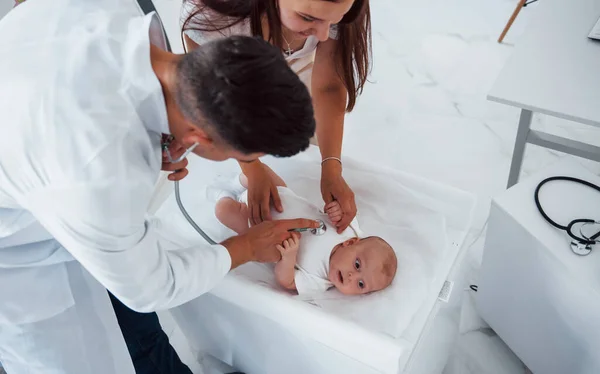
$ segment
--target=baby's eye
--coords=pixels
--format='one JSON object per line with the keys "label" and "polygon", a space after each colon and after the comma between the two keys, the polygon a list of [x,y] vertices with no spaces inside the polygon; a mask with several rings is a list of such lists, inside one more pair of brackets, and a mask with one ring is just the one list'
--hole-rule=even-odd
{"label": "baby's eye", "polygon": [[360,289],[364,289],[365,285],[363,281],[361,280],[358,281],[358,286]]}
{"label": "baby's eye", "polygon": [[360,270],[361,264],[360,265],[360,260],[358,259],[356,259],[354,265],[356,270]]}
{"label": "baby's eye", "polygon": [[315,20],[307,16],[301,15],[300,16],[304,21],[308,22],[312,22]]}

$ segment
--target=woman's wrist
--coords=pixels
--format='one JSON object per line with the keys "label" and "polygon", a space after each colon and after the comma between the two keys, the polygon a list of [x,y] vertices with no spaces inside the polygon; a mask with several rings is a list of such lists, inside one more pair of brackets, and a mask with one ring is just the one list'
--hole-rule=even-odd
{"label": "woman's wrist", "polygon": [[341,174],[342,170],[342,163],[340,158],[334,157],[328,157],[324,158],[321,164],[323,174],[328,174],[332,173],[337,174]]}
{"label": "woman's wrist", "polygon": [[249,162],[238,162],[243,173],[247,176],[253,172],[253,171],[258,170],[262,167],[262,162],[258,159],[257,159],[253,161],[248,163]]}
{"label": "woman's wrist", "polygon": [[328,162],[336,162],[342,165],[343,163],[340,157],[330,156],[328,157],[324,157],[321,162],[321,164],[324,164]]}

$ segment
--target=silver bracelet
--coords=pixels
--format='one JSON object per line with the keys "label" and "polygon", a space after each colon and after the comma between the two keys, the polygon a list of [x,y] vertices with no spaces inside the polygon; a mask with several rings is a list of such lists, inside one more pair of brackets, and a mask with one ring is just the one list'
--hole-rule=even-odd
{"label": "silver bracelet", "polygon": [[342,160],[340,158],[336,157],[327,157],[322,160],[321,165],[322,165],[327,161],[331,160],[335,160],[339,162],[341,166],[342,164],[343,166]]}

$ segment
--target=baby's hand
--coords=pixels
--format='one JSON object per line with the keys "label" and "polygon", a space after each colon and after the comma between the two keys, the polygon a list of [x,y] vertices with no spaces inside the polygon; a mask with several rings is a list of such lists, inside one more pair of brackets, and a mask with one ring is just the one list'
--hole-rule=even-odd
{"label": "baby's hand", "polygon": [[342,219],[343,213],[340,204],[336,201],[332,201],[325,206],[325,211],[328,215],[331,222],[335,225]]}
{"label": "baby's hand", "polygon": [[297,252],[299,248],[300,238],[300,234],[296,233],[292,233],[292,237],[288,239],[283,241],[281,245],[277,245],[276,248],[281,252],[282,259],[288,257],[292,256],[296,256]]}

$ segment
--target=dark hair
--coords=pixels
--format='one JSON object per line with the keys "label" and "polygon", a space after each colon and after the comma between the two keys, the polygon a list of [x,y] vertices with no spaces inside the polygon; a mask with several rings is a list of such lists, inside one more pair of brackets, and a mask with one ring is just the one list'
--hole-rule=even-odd
{"label": "dark hair", "polygon": [[209,126],[228,144],[242,153],[264,153],[280,157],[292,156],[306,149],[315,131],[315,122],[310,94],[306,87],[288,65],[279,50],[263,40],[251,37],[235,36],[207,43],[182,57],[177,66],[177,77],[176,100],[183,114],[192,122],[200,126]]}
{"label": "dark hair", "polygon": [[[348,93],[348,101],[346,109],[349,113],[355,106],[357,97],[361,94],[370,70],[371,50],[371,22],[369,0],[354,0],[352,7],[337,26],[337,38],[336,61],[337,71]],[[195,5],[194,9],[184,22],[182,27],[183,31],[194,30],[210,32],[224,30],[249,18],[252,34],[264,38],[261,21],[262,14],[266,14],[269,28],[269,42],[282,49],[283,44],[279,11],[277,7],[277,0],[183,0]],[[221,16],[216,19],[211,19],[206,16],[206,12]]]}

